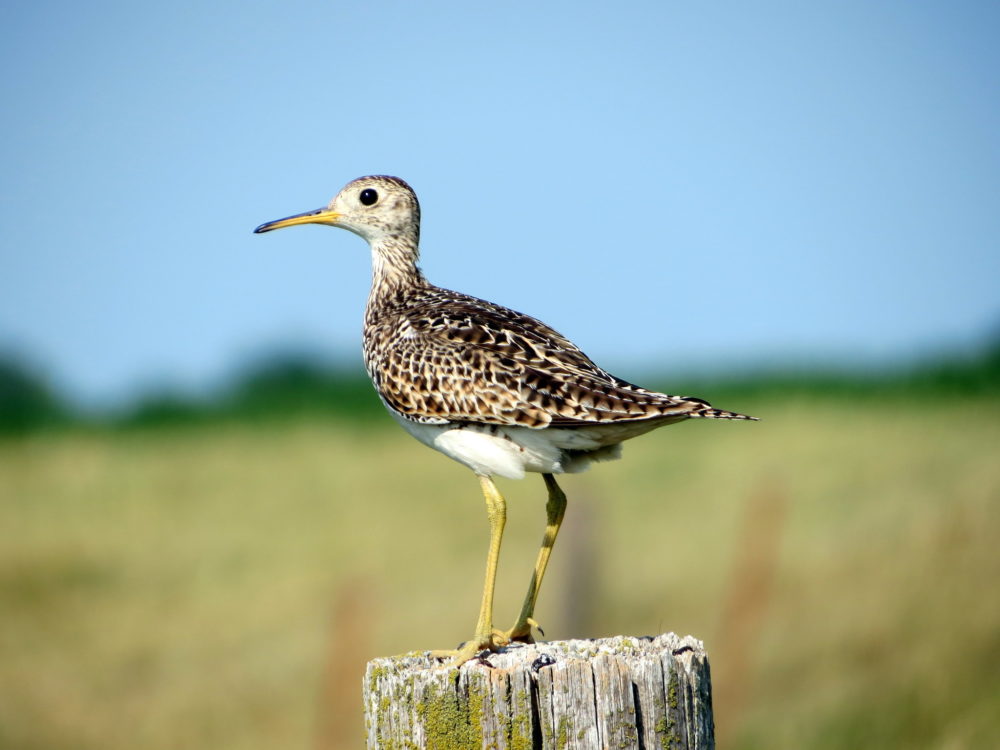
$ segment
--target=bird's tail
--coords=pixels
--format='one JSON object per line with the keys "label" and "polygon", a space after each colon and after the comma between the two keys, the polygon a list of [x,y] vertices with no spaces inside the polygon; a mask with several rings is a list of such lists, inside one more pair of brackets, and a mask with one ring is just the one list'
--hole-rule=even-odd
{"label": "bird's tail", "polygon": [[759,421],[758,417],[743,414],[711,407],[709,404],[705,403],[703,407],[692,410],[687,416],[691,418],[725,419],[730,420],[740,420]]}

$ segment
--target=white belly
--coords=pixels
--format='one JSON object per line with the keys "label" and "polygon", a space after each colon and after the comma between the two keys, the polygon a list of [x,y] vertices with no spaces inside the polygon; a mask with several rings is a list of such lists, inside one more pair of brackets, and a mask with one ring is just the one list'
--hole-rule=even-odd
{"label": "white belly", "polygon": [[[578,428],[551,428],[540,430],[523,427],[512,427],[481,425],[423,424],[408,421],[391,412],[404,429],[419,441],[443,453],[481,475],[521,479],[526,472],[547,473],[562,473],[583,471],[591,461],[614,459],[620,456],[620,441],[638,434],[634,429],[626,431],[614,430],[612,425]],[[657,425],[649,425],[646,429],[652,429]]]}

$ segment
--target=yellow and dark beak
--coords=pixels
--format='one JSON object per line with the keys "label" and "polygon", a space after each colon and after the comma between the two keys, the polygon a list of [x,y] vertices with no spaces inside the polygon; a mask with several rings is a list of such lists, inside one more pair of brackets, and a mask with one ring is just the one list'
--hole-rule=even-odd
{"label": "yellow and dark beak", "polygon": [[254,233],[261,233],[296,225],[314,223],[332,225],[336,225],[342,214],[333,211],[327,207],[298,214],[262,224],[254,229]]}

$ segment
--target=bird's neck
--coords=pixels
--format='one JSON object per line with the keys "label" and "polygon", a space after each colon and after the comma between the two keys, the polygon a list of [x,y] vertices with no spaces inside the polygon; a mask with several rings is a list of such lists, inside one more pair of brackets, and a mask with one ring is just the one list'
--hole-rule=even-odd
{"label": "bird's neck", "polygon": [[426,284],[425,279],[416,264],[419,256],[418,244],[415,238],[392,236],[380,238],[372,243],[372,287],[369,302],[385,294],[390,294],[402,288]]}

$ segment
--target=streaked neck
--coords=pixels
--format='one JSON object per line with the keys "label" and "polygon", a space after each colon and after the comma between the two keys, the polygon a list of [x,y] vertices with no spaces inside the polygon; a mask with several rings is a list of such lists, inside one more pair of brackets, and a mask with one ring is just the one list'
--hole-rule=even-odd
{"label": "streaked neck", "polygon": [[392,236],[381,238],[372,244],[372,286],[369,303],[380,295],[403,287],[416,285],[425,283],[424,277],[416,264],[419,254],[417,243],[410,238]]}

